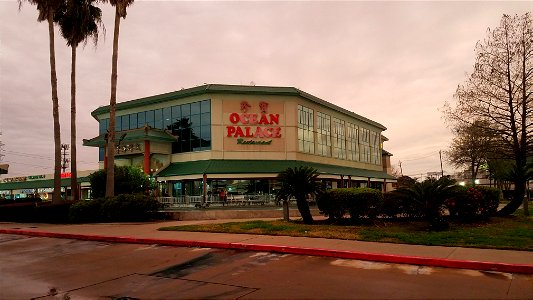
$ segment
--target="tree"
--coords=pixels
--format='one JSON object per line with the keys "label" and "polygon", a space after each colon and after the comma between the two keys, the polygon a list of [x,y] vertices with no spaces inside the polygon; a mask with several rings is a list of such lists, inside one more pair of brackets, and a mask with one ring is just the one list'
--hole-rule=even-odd
{"label": "tree", "polygon": [[303,219],[304,223],[309,224],[313,223],[313,219],[309,207],[307,200],[307,195],[316,195],[322,192],[323,189],[321,184],[317,178],[319,175],[316,169],[304,166],[301,166],[293,168],[290,167],[278,174],[277,179],[281,186],[277,193],[277,199],[283,199],[286,204],[293,196],[296,200],[298,209]]}
{"label": "tree", "polygon": [[[143,193],[149,190],[153,190],[155,187],[146,174],[144,174],[142,170],[138,168],[129,166],[114,166],[115,174],[114,181],[117,195],[124,194],[130,194]],[[89,179],[91,184],[92,194],[92,198],[101,198],[105,196],[107,180],[107,170],[103,169],[95,172],[89,175]]]}
{"label": "tree", "polygon": [[121,18],[126,18],[127,12],[127,7],[131,5],[135,0],[110,0],[110,4],[115,7],[114,37],[113,42],[112,67],[111,82],[110,111],[109,128],[109,132],[107,140],[107,173],[106,196],[110,197],[114,196],[114,168],[115,146],[115,131],[116,99],[117,81],[118,77],[117,73],[118,55],[118,46],[120,23]]}
{"label": "tree", "polygon": [[445,153],[450,163],[452,163],[456,168],[469,167],[471,175],[472,185],[475,185],[475,180],[477,176],[479,168],[486,163],[492,148],[493,139],[492,134],[483,128],[489,127],[482,121],[475,121],[471,124],[461,124],[454,130],[455,136],[449,149]]}
{"label": "tree", "polygon": [[[51,79],[53,122],[54,146],[54,189],[52,199],[53,204],[61,202],[61,146],[60,133],[59,110],[59,102],[57,88],[57,78],[55,60],[55,41],[53,24],[54,22],[54,15],[61,4],[63,0],[25,0],[29,3],[37,6],[38,14],[38,22],[48,21],[49,43],[50,65]],[[18,0],[20,9],[23,0]]]}
{"label": "tree", "polygon": [[484,122],[480,130],[491,132],[497,137],[498,142],[496,150],[498,158],[514,160],[517,170],[514,180],[515,189],[512,201],[499,211],[499,215],[506,215],[515,211],[523,201],[526,181],[525,174],[526,158],[533,153],[533,97],[531,93],[533,89],[533,21],[530,13],[520,16],[503,15],[499,27],[488,31],[488,36],[485,40],[478,42],[475,48],[476,59],[473,72],[469,75],[464,83],[459,85],[454,96],[456,100],[455,107],[448,104],[444,105],[446,117],[449,121],[459,124],[469,123],[473,120],[480,120]]}
{"label": "tree", "polygon": [[102,26],[102,22],[101,18],[102,14],[101,9],[93,5],[97,1],[93,0],[68,0],[61,5],[55,16],[59,24],[62,36],[66,39],[67,45],[71,47],[71,141],[71,189],[73,200],[78,196],[77,171],[76,122],[76,57],[78,45],[82,42],[86,43],[88,38],[92,38],[96,47],[98,40],[99,31],[97,27]]}

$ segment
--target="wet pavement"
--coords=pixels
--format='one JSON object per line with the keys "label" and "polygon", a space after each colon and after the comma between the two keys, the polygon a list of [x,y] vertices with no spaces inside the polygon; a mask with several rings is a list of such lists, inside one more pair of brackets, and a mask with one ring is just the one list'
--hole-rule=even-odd
{"label": "wet pavement", "polygon": [[97,242],[0,234],[0,299],[188,299],[192,298],[241,299],[275,298],[308,299],[443,299],[533,299],[533,276],[528,275],[393,264],[334,258],[262,252],[112,243]]}

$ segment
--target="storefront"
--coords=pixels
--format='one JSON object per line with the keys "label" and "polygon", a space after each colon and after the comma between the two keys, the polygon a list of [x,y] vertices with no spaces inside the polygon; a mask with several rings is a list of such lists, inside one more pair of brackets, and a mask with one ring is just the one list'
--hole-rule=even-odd
{"label": "storefront", "polygon": [[[214,202],[249,200],[271,201],[277,188],[276,175],[288,167],[310,166],[318,170],[320,177],[328,187],[366,186],[385,190],[395,180],[390,174],[390,153],[383,151],[383,144],[387,139],[381,134],[386,128],[378,123],[292,87],[239,86],[233,85],[205,85],[169,93],[118,103],[116,116],[115,164],[137,166],[159,183],[159,195],[174,203],[190,204],[206,200]],[[107,162],[105,152],[107,133],[109,125],[109,106],[97,108],[92,114],[99,123],[99,135],[83,142],[85,146],[100,147],[99,161],[102,169]]]}
{"label": "storefront", "polygon": [[[41,174],[37,175],[10,177],[0,179],[0,199],[9,199],[32,198],[38,197],[46,201],[52,198],[53,190],[53,174]],[[80,192],[80,196],[79,199],[91,199],[91,193],[89,180],[87,176],[94,171],[80,171],[78,175],[78,188]],[[63,199],[70,199],[71,195],[70,191],[71,177],[69,172],[61,174],[61,194]]]}

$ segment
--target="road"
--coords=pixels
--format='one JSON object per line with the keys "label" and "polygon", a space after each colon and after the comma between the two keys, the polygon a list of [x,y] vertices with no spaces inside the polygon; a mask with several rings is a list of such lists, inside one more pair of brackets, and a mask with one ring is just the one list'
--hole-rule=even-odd
{"label": "road", "polygon": [[188,299],[192,298],[243,299],[288,299],[406,299],[533,299],[533,276],[514,274],[379,263],[331,258],[202,248],[185,248],[150,245],[118,244],[0,234],[0,299],[91,299],[98,298],[117,299]]}

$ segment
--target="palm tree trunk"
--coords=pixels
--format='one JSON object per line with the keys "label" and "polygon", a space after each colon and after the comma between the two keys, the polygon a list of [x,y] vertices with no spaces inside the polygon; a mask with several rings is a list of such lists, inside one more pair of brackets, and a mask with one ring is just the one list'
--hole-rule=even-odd
{"label": "palm tree trunk", "polygon": [[288,199],[284,199],[282,203],[283,207],[283,217],[286,222],[290,221],[289,208],[289,201]]}
{"label": "palm tree trunk", "polygon": [[55,50],[54,37],[53,18],[53,14],[51,11],[48,15],[49,41],[50,51],[51,83],[52,93],[53,115],[54,146],[55,151],[54,154],[54,189],[52,199],[52,203],[56,204],[61,202],[61,146],[60,133],[59,110],[59,103],[57,89],[57,78],[55,62]]}
{"label": "palm tree trunk", "polygon": [[118,4],[116,7],[114,31],[112,62],[111,88],[110,105],[109,133],[108,135],[107,164],[106,193],[106,197],[114,197],[114,176],[115,136],[116,93],[117,87],[117,78],[118,50],[120,19]]}
{"label": "palm tree trunk", "polygon": [[296,197],[297,205],[299,211],[302,217],[305,224],[312,224],[313,222],[313,218],[310,211],[309,205],[305,197]]}
{"label": "palm tree trunk", "polygon": [[76,159],[77,155],[76,140],[76,54],[77,46],[72,44],[71,71],[71,188],[72,200],[79,200],[77,177],[77,163]]}

